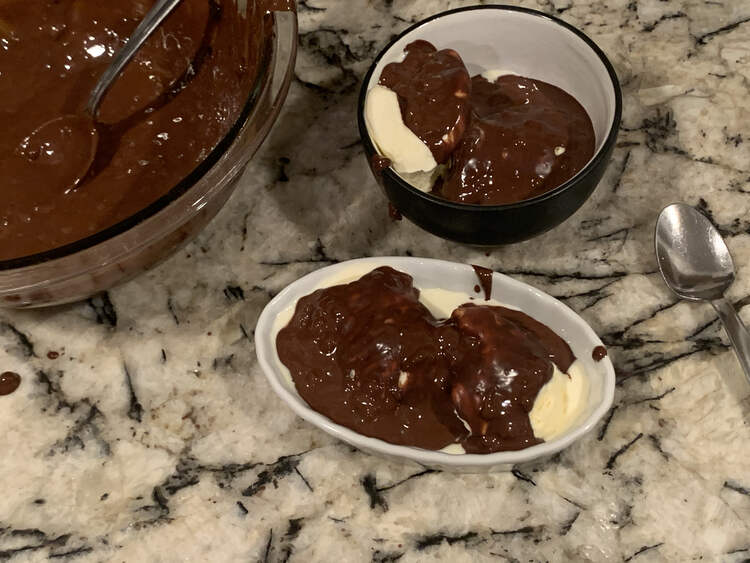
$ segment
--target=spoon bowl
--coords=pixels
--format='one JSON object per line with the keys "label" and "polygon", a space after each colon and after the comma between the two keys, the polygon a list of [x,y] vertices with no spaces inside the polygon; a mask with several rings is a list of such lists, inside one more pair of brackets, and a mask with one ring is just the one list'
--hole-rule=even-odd
{"label": "spoon bowl", "polygon": [[98,132],[93,119],[86,114],[61,116],[44,123],[23,140],[17,150],[17,155],[26,160],[29,166],[54,170],[54,177],[48,171],[44,174],[48,181],[52,181],[63,191],[72,189],[83,179],[93,162],[98,142]]}
{"label": "spoon bowl", "polygon": [[158,0],[143,18],[125,44],[115,55],[112,61],[99,78],[92,90],[83,113],[63,115],[43,123],[23,140],[18,150],[19,155],[26,158],[32,166],[54,166],[56,170],[56,182],[62,189],[69,190],[78,185],[88,172],[97,153],[99,137],[96,127],[96,118],[102,99],[129,62],[166,17],[174,10],[181,0]]}
{"label": "spoon bowl", "polygon": [[694,208],[684,203],[675,203],[664,208],[657,219],[655,235],[655,246],[658,266],[668,286],[680,297],[691,300],[713,300],[721,297],[735,279],[734,265],[728,249],[720,234],[707,217]]}

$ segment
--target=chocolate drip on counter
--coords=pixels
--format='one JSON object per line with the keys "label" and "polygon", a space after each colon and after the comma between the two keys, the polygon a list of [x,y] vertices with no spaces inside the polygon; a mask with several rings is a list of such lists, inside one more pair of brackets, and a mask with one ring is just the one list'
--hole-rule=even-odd
{"label": "chocolate drip on counter", "polygon": [[14,372],[7,371],[0,374],[0,396],[8,395],[14,392],[19,387],[21,380],[20,375]]}
{"label": "chocolate drip on counter", "polygon": [[596,362],[600,361],[605,358],[608,354],[606,348],[603,346],[598,346],[593,349],[592,353],[592,357]]}
{"label": "chocolate drip on counter", "polygon": [[403,219],[402,215],[398,209],[391,203],[389,202],[388,206],[388,210],[389,216],[393,221],[399,221]]}
{"label": "chocolate drip on counter", "polygon": [[470,78],[465,65],[456,51],[450,49],[438,50],[428,41],[418,40],[405,47],[406,56],[402,62],[389,64],[383,70],[378,82],[397,93],[404,124],[426,144],[439,164],[446,162],[464,134],[469,115]]}
{"label": "chocolate drip on counter", "polygon": [[311,407],[336,422],[361,433],[398,444],[437,449],[459,442],[467,452],[478,453],[521,449],[540,442],[533,434],[528,414],[541,387],[552,377],[554,363],[565,372],[575,358],[567,344],[549,328],[521,312],[499,307],[465,304],[455,310],[449,319],[437,320],[422,303],[409,275],[383,266],[351,283],[322,289],[300,299],[292,319],[278,334],[276,342],[280,360],[290,371],[298,391]]}
{"label": "chocolate drip on counter", "polygon": [[492,283],[493,271],[487,268],[480,266],[476,265],[472,265],[472,269],[473,268],[483,290],[484,292],[486,302],[491,299],[492,289]]}

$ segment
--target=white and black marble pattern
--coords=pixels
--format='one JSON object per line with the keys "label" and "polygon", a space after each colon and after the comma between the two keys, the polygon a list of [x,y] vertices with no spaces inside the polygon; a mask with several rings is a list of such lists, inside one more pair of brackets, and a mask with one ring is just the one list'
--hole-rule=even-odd
{"label": "white and black marble pattern", "polygon": [[[652,254],[652,229],[659,208],[679,199],[704,209],[725,234],[740,271],[729,296],[750,322],[750,3],[730,0],[529,1],[521,4],[552,13],[585,30],[609,55],[623,84],[624,123],[611,166],[591,200],[562,226],[537,239],[487,253],[437,239],[405,221],[392,222],[363,156],[354,118],[359,83],[374,56],[393,35],[424,16],[468,3],[442,0],[300,0],[300,51],[294,84],[280,119],[226,207],[198,239],[154,271],[85,303],[41,311],[0,311],[0,369],[22,374],[21,388],[0,400],[0,560],[139,561],[551,561],[744,561],[750,559],[750,417],[738,365],[710,306],[678,302],[663,286]],[[273,295],[302,274],[336,261],[370,255],[414,255],[478,263],[521,279],[557,296],[583,316],[605,340],[620,377],[614,407],[594,433],[546,463],[491,475],[455,475],[387,461],[360,453],[302,422],[274,396],[255,362],[253,330],[259,312]]]}

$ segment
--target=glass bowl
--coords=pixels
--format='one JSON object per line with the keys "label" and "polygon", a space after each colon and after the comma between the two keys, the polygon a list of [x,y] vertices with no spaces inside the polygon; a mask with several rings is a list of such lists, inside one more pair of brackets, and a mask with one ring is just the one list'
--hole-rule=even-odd
{"label": "glass bowl", "polygon": [[[288,91],[294,67],[297,41],[297,20],[295,11],[277,11],[272,13],[273,32],[263,44],[262,64],[239,119],[200,165],[162,197],[130,217],[91,236],[52,250],[0,262],[0,307],[25,308],[48,306],[81,300],[131,278],[160,262],[196,236],[221,208],[234,190],[237,178],[266,137],[277,117]],[[285,2],[283,7],[294,8],[294,2]]]}

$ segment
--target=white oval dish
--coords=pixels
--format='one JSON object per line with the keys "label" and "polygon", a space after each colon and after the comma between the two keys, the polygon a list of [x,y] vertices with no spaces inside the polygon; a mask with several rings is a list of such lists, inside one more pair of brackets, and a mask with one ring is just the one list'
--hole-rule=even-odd
{"label": "white oval dish", "polygon": [[411,275],[419,289],[439,288],[471,294],[478,278],[470,265],[432,259],[407,257],[378,257],[346,261],[317,270],[292,283],[271,300],[260,315],[255,332],[256,353],[261,367],[276,394],[302,418],[330,434],[364,451],[397,459],[414,461],[426,466],[446,470],[476,472],[506,470],[516,464],[529,462],[555,454],[589,432],[610,408],[614,397],[615,378],[614,369],[608,357],[596,363],[592,358],[592,349],[603,344],[592,329],[576,313],[556,299],[528,285],[498,273],[493,274],[492,298],[521,310],[550,327],[568,343],[576,357],[583,363],[589,380],[589,396],[583,413],[572,427],[555,439],[519,451],[506,451],[487,454],[455,454],[393,444],[361,434],[338,424],[309,407],[296,391],[288,371],[279,360],[275,344],[277,333],[284,324],[276,322],[280,315],[296,304],[297,300],[346,272],[359,271],[358,276],[384,264]]}

